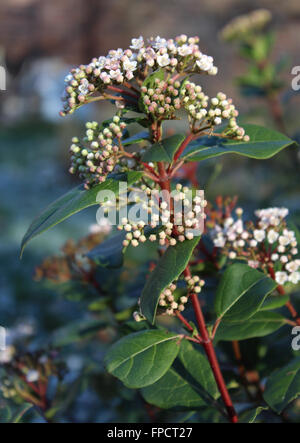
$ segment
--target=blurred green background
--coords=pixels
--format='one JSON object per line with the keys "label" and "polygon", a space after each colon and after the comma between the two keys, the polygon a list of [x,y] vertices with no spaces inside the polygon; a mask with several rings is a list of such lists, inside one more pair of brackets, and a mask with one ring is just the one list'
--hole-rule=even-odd
{"label": "blurred green background", "polygon": [[[68,173],[68,149],[71,137],[82,133],[85,120],[100,120],[110,116],[112,108],[92,105],[63,120],[58,115],[64,76],[72,65],[89,62],[92,57],[104,54],[111,48],[127,47],[132,37],[157,35],[171,37],[183,33],[200,36],[200,44],[203,51],[214,57],[219,70],[219,76],[204,78],[202,87],[210,95],[222,90],[233,98],[241,114],[241,121],[275,127],[267,107],[262,99],[251,99],[241,96],[234,79],[245,71],[245,62],[237,54],[233,47],[219,40],[219,32],[231,18],[259,7],[268,8],[273,14],[272,28],[277,34],[273,57],[275,61],[288,56],[282,77],[287,84],[280,97],[282,103],[287,134],[300,140],[299,115],[300,95],[293,92],[290,85],[292,67],[300,64],[299,52],[300,42],[300,5],[298,0],[275,1],[205,0],[150,1],[140,0],[0,0],[0,64],[7,68],[7,91],[0,91],[0,233],[0,324],[8,329],[8,343],[17,343],[32,350],[37,349],[49,340],[54,330],[83,317],[80,304],[68,301],[40,283],[33,281],[34,268],[49,254],[57,253],[68,238],[78,239],[86,235],[95,220],[95,210],[86,211],[72,218],[34,241],[26,251],[23,260],[19,261],[19,247],[22,237],[31,221],[45,206],[77,183]],[[222,170],[215,170],[215,162],[207,161],[198,173],[199,182],[206,190],[207,199],[212,199],[219,194],[240,196],[240,204],[251,214],[254,208],[270,205],[281,205],[289,207],[295,221],[300,221],[300,189],[299,182],[300,158],[297,152],[284,151],[273,160],[262,162],[237,157],[221,158]],[[127,407],[133,400],[130,393],[123,388],[122,395],[114,395],[115,385],[110,385],[103,374],[99,398],[91,386],[81,387],[81,394],[73,405],[68,419],[79,421],[133,421],[145,419],[145,414]],[[85,360],[72,349],[66,352],[65,358],[69,371],[68,380],[71,384],[86,365],[101,361],[101,348],[84,349]]]}

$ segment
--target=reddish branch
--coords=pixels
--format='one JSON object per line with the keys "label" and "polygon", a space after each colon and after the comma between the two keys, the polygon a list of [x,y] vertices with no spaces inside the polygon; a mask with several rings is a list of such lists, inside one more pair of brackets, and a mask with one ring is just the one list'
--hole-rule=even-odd
{"label": "reddish branch", "polygon": [[195,136],[195,134],[194,133],[190,133],[185,139],[180,146],[177,151],[174,157],[174,162],[176,162],[184,151],[188,145],[193,139]]}
{"label": "reddish branch", "polygon": [[[202,339],[202,344],[207,356],[217,384],[221,395],[227,410],[229,418],[232,423],[238,423],[238,417],[232,402],[223,377],[218,361],[211,338],[210,337],[207,329],[206,324],[201,307],[197,294],[193,293],[190,296],[193,306],[199,329],[200,335]],[[191,277],[191,272],[188,266],[184,272],[184,276]]]}
{"label": "reddish branch", "polygon": [[[199,329],[199,338],[207,356],[219,390],[223,400],[231,423],[238,423],[238,417],[227,389],[226,384],[221,371],[211,338],[209,335],[206,324],[197,294],[192,293],[190,296],[194,310]],[[158,162],[158,169],[160,181],[159,183],[162,190],[171,191],[170,179],[163,162]],[[186,138],[181,145],[175,155],[174,162],[176,162],[189,143],[191,142],[195,135],[196,134],[190,133]],[[153,142],[158,142],[161,138],[161,127],[158,121],[151,126]],[[177,317],[183,322],[191,333],[193,329],[186,321],[180,313],[177,313]],[[191,277],[191,273],[188,265],[183,274],[187,277]]]}

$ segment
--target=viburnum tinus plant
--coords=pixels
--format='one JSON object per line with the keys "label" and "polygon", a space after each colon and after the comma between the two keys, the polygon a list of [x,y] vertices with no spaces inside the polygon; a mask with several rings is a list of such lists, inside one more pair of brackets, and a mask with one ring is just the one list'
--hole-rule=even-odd
{"label": "viburnum tinus plant", "polygon": [[[103,214],[109,216],[117,205],[119,217],[116,223],[118,234],[95,245],[95,235],[85,258],[78,259],[75,246],[65,248],[65,258],[47,261],[38,271],[39,276],[54,279],[72,278],[93,285],[102,297],[101,284],[94,275],[97,266],[108,268],[122,266],[122,256],[129,248],[157,246],[157,261],[149,263],[149,272],[143,288],[134,301],[133,317],[118,333],[124,336],[112,346],[105,358],[106,371],[122,381],[126,387],[139,390],[146,402],[161,409],[188,411],[193,415],[201,410],[208,421],[253,422],[259,413],[280,414],[299,392],[299,359],[295,359],[273,375],[269,370],[267,383],[261,380],[258,372],[248,371],[243,363],[239,341],[265,337],[283,327],[295,326],[300,321],[290,300],[291,289],[300,282],[298,251],[297,246],[299,233],[286,222],[287,209],[273,208],[258,211],[256,220],[244,222],[242,209],[231,199],[218,199],[216,204],[207,204],[203,193],[195,188],[195,178],[186,173],[188,163],[198,163],[227,154],[236,154],[260,160],[269,158],[294,143],[288,137],[272,130],[253,125],[238,126],[238,113],[231,99],[223,92],[218,92],[210,99],[202,89],[201,76],[218,74],[213,58],[201,52],[198,38],[182,35],[174,39],[152,38],[146,41],[141,37],[133,39],[129,50],[118,49],[71,70],[66,82],[62,115],[71,114],[80,107],[96,101],[109,100],[116,108],[114,116],[105,122],[87,122],[84,138],[74,137],[70,149],[71,160],[70,173],[78,176],[82,183],[48,207],[31,225],[23,240],[22,250],[31,239],[87,207],[100,205]],[[164,133],[165,122],[185,118],[186,133],[169,135]],[[136,204],[148,217],[136,221],[123,211],[129,192],[131,204]],[[111,191],[116,198],[99,199],[99,193]],[[233,343],[234,359],[223,343],[228,341]],[[113,299],[109,302],[113,314],[119,321]],[[143,131],[131,133],[132,124],[141,126]],[[273,311],[285,305],[290,309],[281,313]],[[120,183],[126,183],[126,191],[121,191]],[[183,186],[178,177],[185,177]]]}

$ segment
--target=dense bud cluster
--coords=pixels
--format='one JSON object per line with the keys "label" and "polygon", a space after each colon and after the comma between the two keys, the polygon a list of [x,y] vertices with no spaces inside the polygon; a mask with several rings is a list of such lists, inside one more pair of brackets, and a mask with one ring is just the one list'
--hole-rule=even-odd
{"label": "dense bud cluster", "polygon": [[265,27],[271,20],[272,16],[269,10],[263,9],[259,9],[251,12],[251,13],[239,16],[230,21],[222,31],[221,35],[224,40],[230,41],[242,38],[248,35],[259,31]]}
{"label": "dense bud cluster", "polygon": [[288,214],[288,209],[284,208],[271,208],[258,210],[254,213],[258,218],[256,223],[250,222],[244,223],[241,217],[243,212],[239,207],[236,211],[238,218],[236,221],[231,215],[224,217],[221,224],[216,224],[211,233],[215,247],[219,248],[232,260],[247,260],[249,266],[260,269],[270,274],[274,274],[276,281],[279,285],[283,285],[289,282],[295,284],[300,283],[300,260],[296,259],[298,252],[298,247],[296,237],[294,231],[288,229],[285,219]]}
{"label": "dense bud cluster", "polygon": [[142,86],[141,90],[143,103],[145,109],[145,113],[153,115],[153,119],[169,119],[173,117],[176,110],[180,109],[181,107],[180,89],[181,83],[178,81],[174,81],[173,79],[163,80],[156,79],[155,83],[155,87],[150,87]]}
{"label": "dense bud cluster", "polygon": [[191,293],[196,293],[196,294],[201,292],[203,285],[204,287],[205,282],[198,277],[200,276],[188,276],[184,278],[186,279],[185,280],[188,288],[188,292]]}
{"label": "dense bud cluster", "polygon": [[183,312],[187,303],[189,299],[189,294],[194,293],[200,293],[205,283],[203,279],[202,281],[199,276],[192,276],[184,278],[187,288],[188,295],[184,295],[180,292],[176,293],[178,286],[176,282],[174,282],[167,287],[161,294],[159,300],[159,307],[161,311],[165,314],[170,316],[174,315],[176,311]]}
{"label": "dense bud cluster", "polygon": [[208,116],[208,120],[213,126],[222,124],[224,119],[229,121],[228,126],[223,132],[224,136],[235,139],[239,140],[248,141],[250,140],[249,136],[245,134],[245,130],[237,124],[236,118],[239,114],[232,102],[232,99],[228,98],[223,92],[219,92],[216,97],[211,99],[211,105],[207,115]]}
{"label": "dense bud cluster", "polygon": [[168,72],[180,73],[184,71],[188,73],[206,73],[212,75],[217,75],[217,69],[214,65],[213,58],[202,53],[198,47],[199,37],[194,37],[188,38],[185,34],[169,40],[158,37],[144,41],[143,36],[132,40],[131,47],[125,50],[122,49],[112,50],[105,56],[95,58],[87,65],[82,65],[77,68],[72,69],[70,73],[65,80],[66,85],[64,98],[64,108],[61,114],[63,115],[74,112],[74,110],[87,101],[88,97],[96,92],[103,94],[109,86],[118,85],[125,85],[132,80],[140,82],[145,76],[145,72],[149,73],[149,69],[156,70],[164,67]]}
{"label": "dense bud cluster", "polygon": [[202,90],[202,87],[190,81],[186,81],[183,86],[181,93],[183,105],[189,115],[190,121],[197,120],[201,120],[206,117],[207,111],[208,101],[209,97],[204,94]]}
{"label": "dense bud cluster", "polygon": [[[174,311],[178,310],[179,311],[183,311],[185,308],[184,304],[188,301],[187,297],[182,297],[179,299],[174,294],[177,288],[177,286],[175,283],[171,283],[161,294],[159,300],[159,306],[163,311],[166,315],[174,315]],[[181,299],[182,298],[183,302],[182,303]]]}
{"label": "dense bud cluster", "polygon": [[[124,217],[118,227],[120,231],[124,230],[126,233],[126,237],[123,243],[124,247],[131,245],[136,248],[140,243],[144,243],[148,240],[151,242],[159,242],[159,246],[175,246],[178,242],[182,242],[194,239],[195,233],[199,231],[198,236],[202,230],[202,225],[205,217],[204,210],[207,203],[203,196],[204,195],[192,197],[192,191],[188,188],[178,184],[176,187],[176,191],[172,197],[174,204],[174,210],[170,211],[170,202],[164,201],[161,202],[157,201],[157,194],[150,188],[145,185],[141,186],[141,193],[138,193],[135,202],[140,203],[147,216],[145,220],[134,222]],[[149,230],[149,226],[153,231],[147,233],[145,229]]]}
{"label": "dense bud cluster", "polygon": [[126,127],[125,122],[120,122],[120,118],[115,116],[107,128],[101,128],[97,122],[88,122],[86,125],[86,136],[84,139],[84,144],[80,143],[78,138],[73,138],[71,148],[70,146],[71,160],[70,174],[78,173],[80,178],[85,182],[85,187],[88,188],[92,185],[104,182],[108,174],[112,173],[115,169],[120,159],[124,155],[121,151],[122,141],[121,143],[122,133]]}

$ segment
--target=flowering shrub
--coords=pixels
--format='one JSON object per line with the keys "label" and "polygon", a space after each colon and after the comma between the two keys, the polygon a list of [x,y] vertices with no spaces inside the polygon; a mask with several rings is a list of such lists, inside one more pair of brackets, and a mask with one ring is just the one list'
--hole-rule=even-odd
{"label": "flowering shrub", "polygon": [[[66,79],[63,115],[70,114],[83,105],[100,100],[109,100],[116,108],[111,119],[101,123],[88,122],[84,139],[72,138],[70,173],[78,175],[82,183],[48,207],[31,225],[23,240],[22,251],[30,240],[76,213],[90,206],[98,206],[97,220],[113,219],[115,228],[94,227],[89,237],[78,244],[68,243],[63,250],[63,256],[48,259],[37,270],[37,278],[60,284],[70,281],[80,283],[80,291],[95,290],[99,299],[88,308],[114,330],[119,339],[107,352],[104,363],[108,373],[122,381],[126,387],[139,391],[147,405],[160,410],[190,411],[193,420],[254,422],[260,413],[267,420],[281,413],[298,395],[298,385],[290,387],[285,378],[293,366],[297,377],[300,366],[299,359],[292,360],[288,366],[273,375],[274,365],[261,364],[262,374],[252,372],[244,364],[240,348],[244,340],[261,339],[285,327],[285,334],[300,321],[290,299],[293,287],[299,283],[298,234],[296,227],[290,227],[287,220],[288,210],[279,207],[256,211],[256,221],[243,222],[243,210],[236,207],[236,200],[219,198],[215,205],[206,202],[203,192],[195,188],[195,178],[184,172],[187,164],[228,154],[242,155],[254,159],[268,159],[283,149],[295,144],[288,137],[275,131],[252,125],[238,126],[238,112],[231,100],[222,91],[209,98],[200,85],[191,81],[191,76],[218,74],[213,58],[201,53],[198,37],[181,36],[168,40],[158,37],[146,41],[141,37],[132,40],[130,48],[110,51],[107,56],[93,59],[90,64],[73,69]],[[141,273],[144,287],[139,289],[128,309],[120,310],[117,297],[119,284],[137,279],[138,269],[121,272],[122,265],[130,262],[130,256],[137,247],[143,252],[151,245],[156,247],[157,259],[147,261],[147,278]],[[163,135],[164,122],[176,119],[186,116],[186,134]],[[104,275],[119,269],[118,279],[106,286]],[[234,356],[223,343],[233,342]],[[132,133],[132,124],[141,126],[141,132]],[[284,379],[282,387],[277,388],[280,378]],[[260,377],[268,377],[266,384]]]}

